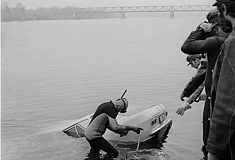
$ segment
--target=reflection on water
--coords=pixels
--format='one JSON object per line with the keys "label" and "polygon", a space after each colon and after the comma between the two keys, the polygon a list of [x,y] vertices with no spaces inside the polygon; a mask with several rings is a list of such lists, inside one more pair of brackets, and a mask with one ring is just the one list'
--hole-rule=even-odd
{"label": "reflection on water", "polygon": [[[70,21],[39,21],[2,23],[2,132],[2,160],[39,160],[43,159],[52,160],[78,159],[83,160],[89,151],[89,146],[85,139],[76,139],[68,136],[60,131],[66,127],[66,121],[77,119],[93,112],[100,103],[120,97],[124,90],[128,89],[126,96],[130,104],[127,114],[134,114],[156,104],[162,104],[166,107],[173,122],[172,128],[162,148],[141,149],[132,154],[147,159],[162,159],[192,160],[201,158],[200,148],[201,144],[201,125],[202,103],[195,104],[191,110],[182,117],[175,114],[176,108],[183,104],[178,98],[185,85],[195,72],[186,66],[185,57],[180,51],[180,47],[189,32],[205,18],[201,17],[181,17],[175,18],[175,19],[156,17],[117,19]],[[121,153],[127,150],[120,148]],[[131,154],[127,153],[124,157]]]}

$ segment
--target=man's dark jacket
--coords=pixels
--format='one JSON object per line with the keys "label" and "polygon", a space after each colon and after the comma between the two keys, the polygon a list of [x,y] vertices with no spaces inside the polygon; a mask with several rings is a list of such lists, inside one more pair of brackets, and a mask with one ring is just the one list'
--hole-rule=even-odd
{"label": "man's dark jacket", "polygon": [[192,78],[187,84],[181,94],[182,95],[184,96],[182,97],[187,97],[187,98],[191,96],[198,88],[203,83],[205,79],[206,71],[207,67],[207,63],[206,61],[202,61],[200,66],[198,70],[197,71],[196,75],[193,77]]}
{"label": "man's dark jacket", "polygon": [[205,89],[207,97],[209,97],[211,96],[210,91],[211,93],[212,74],[214,66],[220,50],[220,48],[223,43],[225,39],[225,38],[220,37],[216,36],[217,35],[204,39],[203,38],[205,37],[206,33],[202,30],[198,30],[191,32],[191,33],[187,39],[186,39],[181,48],[182,52],[183,52],[190,55],[201,54],[207,54],[208,65],[207,68],[205,80]]}
{"label": "man's dark jacket", "polygon": [[221,52],[218,58],[215,66],[215,70],[213,76],[213,83],[212,87],[213,91],[212,98],[215,101],[212,101],[212,105],[214,105],[214,108],[211,119],[211,125],[208,138],[207,149],[209,152],[218,155],[222,160],[232,159],[232,153],[235,159],[235,36],[230,35],[222,47]]}

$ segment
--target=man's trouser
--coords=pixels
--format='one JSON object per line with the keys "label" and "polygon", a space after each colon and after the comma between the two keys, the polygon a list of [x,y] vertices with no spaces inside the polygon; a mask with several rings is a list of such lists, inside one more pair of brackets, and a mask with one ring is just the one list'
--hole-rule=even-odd
{"label": "man's trouser", "polygon": [[114,158],[118,157],[118,153],[119,154],[117,150],[106,140],[102,137],[98,137],[100,138],[96,138],[92,140],[87,139],[87,140],[89,143],[91,147],[90,154],[90,156],[88,157],[96,159],[98,158],[99,160],[99,154],[100,150],[101,150],[105,151],[110,158]]}
{"label": "man's trouser", "polygon": [[207,143],[208,135],[209,137],[210,123],[209,119],[210,117],[210,99],[206,98],[206,100],[204,104],[203,115],[203,140],[204,146],[203,144],[202,150],[204,154],[205,158],[206,157],[208,152],[207,151],[205,147]]}

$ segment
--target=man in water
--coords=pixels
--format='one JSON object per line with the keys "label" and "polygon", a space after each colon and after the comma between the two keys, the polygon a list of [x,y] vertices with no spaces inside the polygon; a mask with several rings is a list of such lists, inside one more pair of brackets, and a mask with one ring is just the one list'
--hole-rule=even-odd
{"label": "man in water", "polygon": [[126,98],[121,98],[114,101],[106,102],[100,105],[95,112],[92,118],[90,123],[87,127],[85,131],[85,136],[91,147],[89,158],[93,160],[97,160],[101,158],[99,158],[99,153],[101,149],[107,153],[105,157],[108,159],[114,158],[118,157],[118,152],[108,141],[104,139],[102,135],[105,133],[106,129],[107,128],[112,131],[121,135],[121,136],[126,135],[127,135],[129,131],[133,131],[139,134],[141,130],[144,130],[142,128],[134,126],[129,126],[119,125],[116,120],[116,118],[119,112],[121,113],[125,113],[127,109],[128,105],[128,102]]}
{"label": "man in water", "polygon": [[205,82],[206,101],[205,101],[203,113],[203,141],[204,145],[202,146],[202,150],[204,154],[204,155],[203,159],[207,159],[207,152],[206,147],[210,126],[209,117],[210,119],[210,110],[212,111],[212,109],[210,109],[211,98],[211,93],[212,75],[215,63],[219,54],[220,50],[220,48],[225,40],[229,34],[230,30],[222,30],[224,24],[219,22],[221,22],[221,20],[220,15],[218,11],[219,10],[214,10],[209,13],[209,14],[214,16],[207,16],[207,18],[210,17],[215,20],[211,24],[208,18],[208,22],[204,22],[199,25],[196,30],[192,32],[183,44],[181,48],[182,51],[187,54],[192,55],[198,54],[202,54],[206,53],[207,55],[207,60],[208,64],[206,73]]}
{"label": "man in water", "polygon": [[213,112],[211,118],[210,129],[206,148],[209,152],[208,157],[209,160],[235,160],[235,0],[219,0],[214,4],[220,12],[223,21],[227,21],[232,27],[232,31],[229,36],[225,41],[217,60],[213,74],[212,97],[212,102]]}
{"label": "man in water", "polygon": [[201,100],[205,100],[203,95],[201,95],[201,93],[203,90],[205,85],[204,81],[207,67],[207,62],[206,57],[203,56],[205,55],[199,55],[188,55],[186,59],[189,63],[187,64],[196,69],[197,69],[197,73],[196,74],[188,83],[180,96],[180,98],[183,102],[185,97],[189,98],[187,100],[182,107],[178,108],[179,109],[175,112],[178,113],[176,114],[183,115],[185,111],[191,108],[191,104],[194,102],[197,102]]}

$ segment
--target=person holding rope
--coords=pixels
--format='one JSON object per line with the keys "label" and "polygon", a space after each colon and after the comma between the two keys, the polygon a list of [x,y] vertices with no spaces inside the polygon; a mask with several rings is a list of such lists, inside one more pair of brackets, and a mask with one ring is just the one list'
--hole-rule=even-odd
{"label": "person holding rope", "polygon": [[99,105],[92,118],[90,123],[85,130],[85,136],[91,147],[90,151],[89,158],[93,160],[99,160],[99,154],[100,150],[102,150],[106,152],[105,158],[109,159],[118,157],[119,153],[118,152],[102,135],[105,133],[106,129],[108,129],[123,136],[127,135],[129,131],[133,131],[140,135],[140,130],[144,130],[142,128],[134,126],[129,126],[119,125],[116,120],[118,113],[124,113],[126,112],[128,107],[128,103],[127,99],[122,97],[114,101],[106,102],[100,105]]}

